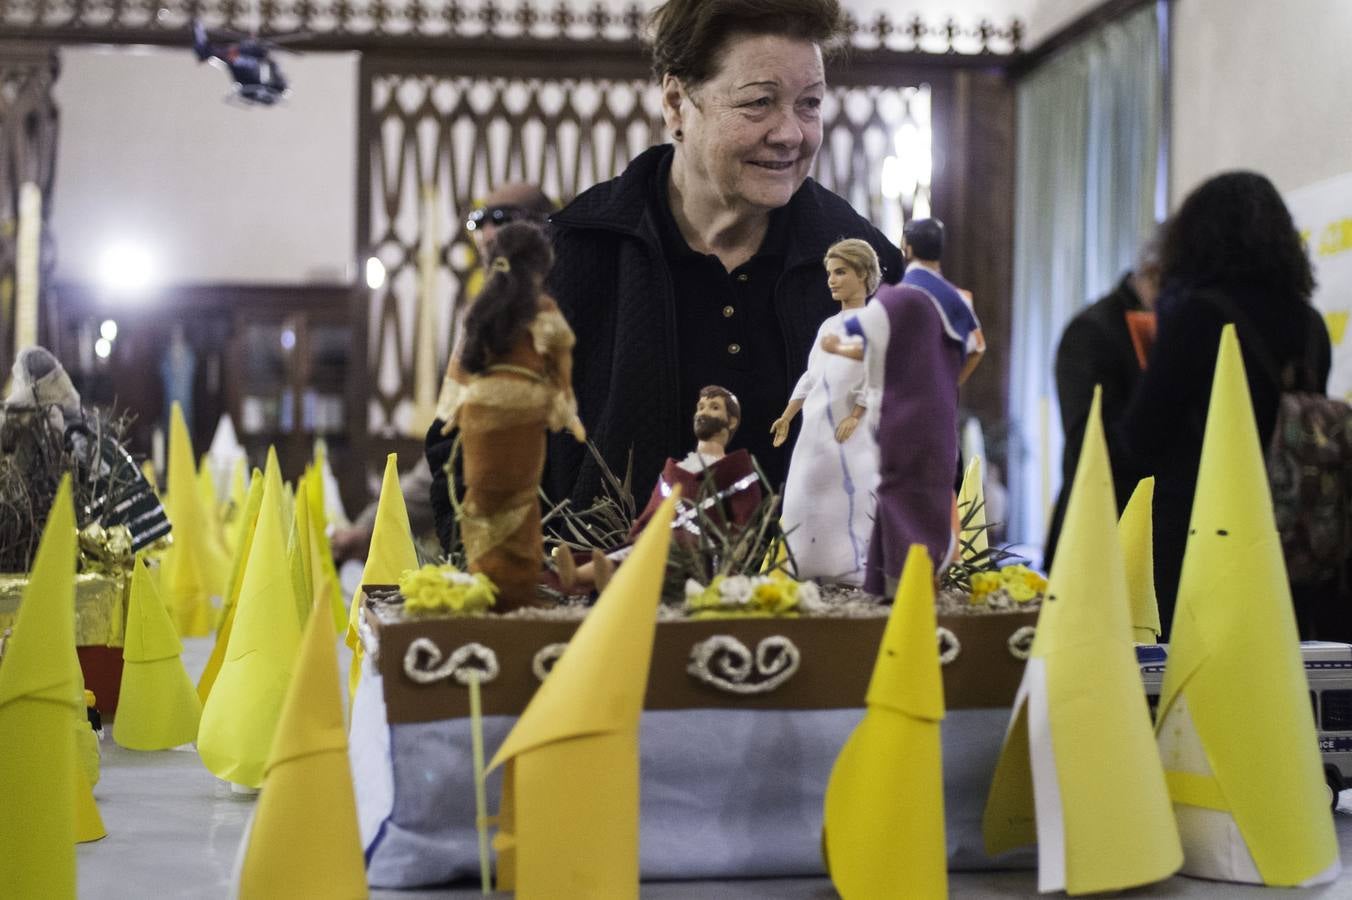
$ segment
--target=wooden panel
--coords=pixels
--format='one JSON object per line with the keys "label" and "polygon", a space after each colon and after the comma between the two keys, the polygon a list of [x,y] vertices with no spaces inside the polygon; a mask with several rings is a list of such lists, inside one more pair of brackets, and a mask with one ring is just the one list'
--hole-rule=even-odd
{"label": "wooden panel", "polygon": [[988,354],[961,393],[962,407],[979,416],[986,427],[1004,422],[1007,410],[1011,321],[1014,137],[1014,97],[1011,83],[1001,70],[955,72],[947,102],[935,101],[935,151],[945,162],[936,162],[934,213],[946,224],[944,270],[953,281],[971,290],[987,338]]}
{"label": "wooden panel", "polygon": [[39,263],[39,340],[49,318],[45,296],[55,261],[52,236],[48,227],[57,142],[57,111],[51,91],[59,71],[54,47],[42,43],[4,43],[0,43],[0,373],[7,378],[14,360],[16,276],[20,186],[27,181],[39,185],[43,200],[43,222]]}

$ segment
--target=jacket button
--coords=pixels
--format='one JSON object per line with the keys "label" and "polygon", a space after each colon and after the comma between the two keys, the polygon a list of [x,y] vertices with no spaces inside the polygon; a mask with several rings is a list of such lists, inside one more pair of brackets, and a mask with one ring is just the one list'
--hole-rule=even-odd
{"label": "jacket button", "polygon": [[742,273],[737,276],[737,280],[744,283],[749,280],[749,275],[745,273]]}
{"label": "jacket button", "polygon": [[734,355],[739,353],[741,349],[740,344],[736,343],[732,343],[728,345],[728,352]]}
{"label": "jacket button", "polygon": [[729,318],[733,316],[735,312],[735,308],[731,305],[725,305],[722,310],[722,314],[725,318]]}

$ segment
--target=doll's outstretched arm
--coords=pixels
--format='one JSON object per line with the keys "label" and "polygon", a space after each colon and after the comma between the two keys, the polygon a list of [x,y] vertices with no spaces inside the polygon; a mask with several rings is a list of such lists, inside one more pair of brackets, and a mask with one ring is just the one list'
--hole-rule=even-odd
{"label": "doll's outstretched arm", "polygon": [[772,446],[779,447],[786,441],[792,420],[799,412],[803,405],[803,399],[796,397],[790,400],[780,417],[773,422],[769,431],[773,435]]}

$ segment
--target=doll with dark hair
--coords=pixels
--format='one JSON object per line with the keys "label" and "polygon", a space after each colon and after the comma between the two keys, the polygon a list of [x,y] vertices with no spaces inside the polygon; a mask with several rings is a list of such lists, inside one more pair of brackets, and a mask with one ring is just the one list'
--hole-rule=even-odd
{"label": "doll with dark hair", "polygon": [[497,609],[504,611],[537,603],[535,587],[544,561],[538,491],[544,464],[546,431],[568,430],[579,442],[585,440],[585,431],[578,418],[571,383],[574,334],[542,286],[554,259],[549,245],[539,228],[521,223],[504,226],[496,235],[488,279],[466,317],[463,340],[444,381],[437,412],[444,434],[459,428],[462,451],[465,494],[459,509],[459,527],[472,571],[485,573],[499,589]]}

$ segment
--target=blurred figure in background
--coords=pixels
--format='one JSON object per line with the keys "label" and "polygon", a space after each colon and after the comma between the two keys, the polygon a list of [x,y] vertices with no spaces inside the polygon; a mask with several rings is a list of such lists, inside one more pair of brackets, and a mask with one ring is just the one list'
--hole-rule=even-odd
{"label": "blurred figure in background", "polygon": [[1113,291],[1078,313],[1065,328],[1056,352],[1055,379],[1064,437],[1061,484],[1047,537],[1043,568],[1050,571],[1078,461],[1095,385],[1102,385],[1101,413],[1114,470],[1114,482],[1119,515],[1128,501],[1137,482],[1121,469],[1114,426],[1122,417],[1145,367],[1155,332],[1155,304],[1159,291],[1159,245],[1157,236],[1141,248],[1134,270],[1125,273]]}
{"label": "blurred figure in background", "polygon": [[[1324,392],[1330,365],[1330,342],[1323,319],[1309,302],[1315,282],[1304,244],[1279,193],[1265,176],[1238,170],[1215,176],[1193,191],[1165,227],[1162,243],[1157,338],[1115,440],[1123,459],[1113,461],[1130,480],[1154,474],[1154,565],[1160,620],[1168,639],[1196,486],[1205,423],[1222,327],[1231,321],[1236,324],[1260,441],[1264,450],[1271,444],[1282,386],[1269,375],[1260,354],[1265,353],[1281,370],[1290,366],[1303,371],[1302,382],[1311,390]],[[1298,595],[1297,614],[1303,634],[1308,632],[1310,610]]]}

